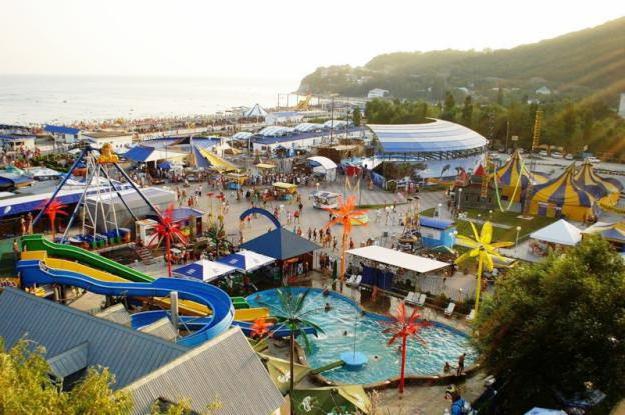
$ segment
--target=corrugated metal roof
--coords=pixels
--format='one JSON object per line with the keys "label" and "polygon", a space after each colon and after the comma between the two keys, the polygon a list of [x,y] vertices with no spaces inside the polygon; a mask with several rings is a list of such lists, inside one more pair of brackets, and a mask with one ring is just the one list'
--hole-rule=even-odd
{"label": "corrugated metal roof", "polygon": [[85,342],[89,344],[88,366],[99,365],[109,368],[116,378],[115,388],[121,388],[141,377],[150,373],[186,353],[189,349],[185,347],[123,326],[35,296],[13,288],[5,288],[0,297],[0,334],[5,340],[7,347],[11,347],[22,338],[26,338],[42,345],[46,348],[47,356],[57,356]]}
{"label": "corrugated metal roof", "polygon": [[263,365],[239,328],[233,328],[189,352],[158,370],[135,382],[126,388],[133,396],[134,403],[133,414],[149,414],[152,403],[160,397],[176,403],[182,396],[189,399],[193,410],[202,413],[208,405],[217,401],[222,405],[218,411],[219,415],[268,415],[283,404],[283,397],[272,381]]}
{"label": "corrugated metal roof", "polygon": [[53,374],[59,378],[63,378],[88,367],[88,343],[83,341],[83,343],[47,360]]}
{"label": "corrugated metal roof", "polygon": [[142,327],[138,330],[147,333],[168,340],[173,341],[177,338],[177,333],[174,327],[169,318],[165,317],[158,320],[153,323]]}
{"label": "corrugated metal roof", "polygon": [[97,317],[101,318],[129,327],[131,326],[131,317],[123,304],[119,303],[108,308],[94,315]]}

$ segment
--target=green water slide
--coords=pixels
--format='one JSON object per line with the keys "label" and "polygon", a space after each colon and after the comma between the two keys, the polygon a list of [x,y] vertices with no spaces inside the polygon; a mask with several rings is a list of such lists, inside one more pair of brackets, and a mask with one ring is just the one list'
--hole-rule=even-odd
{"label": "green water slide", "polygon": [[72,259],[84,264],[110,273],[133,282],[153,282],[155,278],[127,266],[118,263],[93,252],[75,246],[64,244],[58,244],[48,240],[40,234],[22,236],[21,240],[23,249],[30,251],[47,251],[51,257],[66,259]]}
{"label": "green water slide", "polygon": [[[155,278],[130,267],[118,263],[93,252],[74,246],[66,244],[57,244],[47,239],[41,234],[25,235],[21,237],[22,248],[31,251],[45,251],[52,257],[64,259],[72,259],[84,264],[110,273],[133,282],[153,282]],[[247,301],[242,297],[231,297],[235,309],[240,309],[249,308]]]}

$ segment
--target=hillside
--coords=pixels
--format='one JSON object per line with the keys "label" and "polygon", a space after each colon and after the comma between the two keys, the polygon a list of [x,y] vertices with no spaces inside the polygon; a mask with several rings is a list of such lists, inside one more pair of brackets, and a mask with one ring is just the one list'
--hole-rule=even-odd
{"label": "hillside", "polygon": [[299,93],[337,93],[349,96],[365,96],[370,89],[377,88],[388,89],[393,97],[439,100],[444,97],[445,90],[462,87],[477,96],[490,94],[493,88],[502,87],[519,94],[531,96],[537,88],[545,86],[560,94],[575,96],[586,96],[598,92],[612,97],[625,90],[625,16],[593,28],[586,29],[536,43],[494,51],[467,51],[447,50],[427,52],[403,52],[380,55],[375,57],[362,67],[339,66],[323,67],[305,77],[300,84]]}

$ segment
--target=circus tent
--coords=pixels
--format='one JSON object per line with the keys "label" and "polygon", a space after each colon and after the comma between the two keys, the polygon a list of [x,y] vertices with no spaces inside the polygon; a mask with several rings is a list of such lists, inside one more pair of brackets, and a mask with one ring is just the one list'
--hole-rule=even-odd
{"label": "circus tent", "polygon": [[623,186],[618,180],[611,178],[604,178],[595,173],[594,169],[591,163],[585,160],[575,177],[575,183],[599,200],[600,205],[614,206],[618,202]]}
{"label": "circus tent", "polygon": [[574,181],[575,165],[571,164],[559,177],[550,180],[545,183],[536,185],[531,189],[531,193],[529,197],[529,213],[534,215],[554,217],[563,216],[571,220],[580,221],[587,221],[595,216],[594,211],[597,199]]}
{"label": "circus tent", "polygon": [[243,115],[247,118],[251,118],[258,117],[256,118],[264,117],[268,114],[266,110],[265,110],[257,103]]}
{"label": "circus tent", "polygon": [[547,182],[547,177],[529,171],[524,162],[518,150],[512,154],[510,159],[505,164],[495,171],[494,176],[501,196],[508,200],[513,199],[515,203],[520,201],[524,190],[531,184],[534,185]]}

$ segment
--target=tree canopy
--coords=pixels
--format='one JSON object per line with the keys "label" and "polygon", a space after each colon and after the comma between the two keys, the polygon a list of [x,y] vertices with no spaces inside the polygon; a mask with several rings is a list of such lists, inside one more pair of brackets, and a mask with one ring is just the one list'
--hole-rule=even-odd
{"label": "tree canopy", "polygon": [[425,102],[412,101],[406,100],[396,100],[392,101],[380,99],[375,99],[367,102],[365,110],[365,114],[368,123],[375,124],[413,124],[429,122],[426,117],[435,115]]}
{"label": "tree canopy", "polygon": [[582,390],[588,381],[608,395],[608,400],[613,402],[625,395],[625,263],[604,239],[590,238],[563,254],[550,256],[545,262],[515,268],[496,283],[494,295],[486,297],[475,325],[474,341],[481,355],[482,363],[488,372],[506,379],[509,383],[503,398],[509,413],[520,413],[533,406],[550,403],[556,390],[566,395]]}

